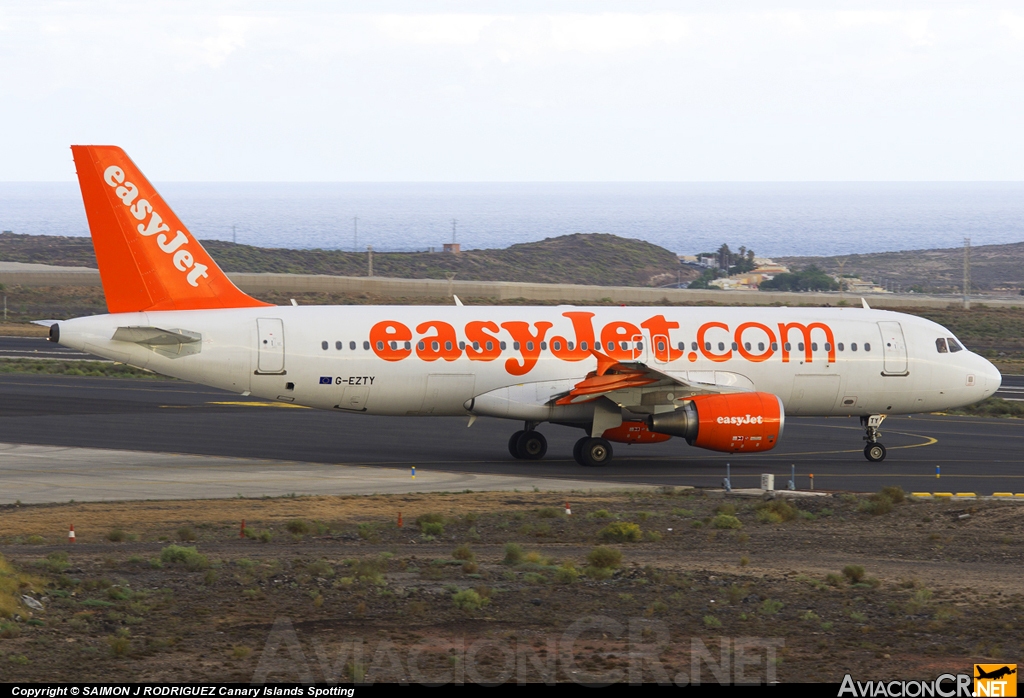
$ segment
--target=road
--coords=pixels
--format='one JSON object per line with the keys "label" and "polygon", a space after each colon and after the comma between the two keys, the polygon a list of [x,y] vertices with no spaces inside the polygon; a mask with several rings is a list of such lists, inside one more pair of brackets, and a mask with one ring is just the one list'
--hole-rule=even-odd
{"label": "road", "polygon": [[[628,483],[719,486],[730,462],[733,487],[757,487],[761,473],[775,473],[778,488],[786,487],[791,465],[796,465],[798,488],[807,489],[811,472],[817,489],[874,491],[885,485],[900,485],[908,491],[1024,492],[1024,421],[927,415],[889,418],[884,424],[882,440],[890,450],[886,462],[870,464],[862,456],[862,432],[855,418],[789,418],[780,446],[768,454],[736,456],[693,449],[677,438],[662,444],[639,446],[615,445],[615,462],[604,468],[586,470],[571,460],[571,448],[581,431],[550,425],[540,427],[549,440],[548,456],[542,461],[514,461],[507,452],[507,437],[519,426],[513,422],[481,418],[469,429],[466,418],[386,417],[329,413],[259,400],[177,381],[126,380],[81,377],[0,375],[0,442],[115,449],[386,468],[427,470]],[[941,468],[941,480],[935,480],[936,466]]]}

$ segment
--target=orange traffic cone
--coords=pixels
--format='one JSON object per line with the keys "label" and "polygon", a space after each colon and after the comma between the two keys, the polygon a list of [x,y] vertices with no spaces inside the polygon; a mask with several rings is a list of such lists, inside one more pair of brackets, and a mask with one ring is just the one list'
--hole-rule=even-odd
{"label": "orange traffic cone", "polygon": [[69,542],[70,543],[74,543],[76,539],[76,537],[73,524],[70,525],[68,536]]}
{"label": "orange traffic cone", "polygon": [[403,523],[402,512],[400,511],[398,515],[397,527],[401,528],[403,527]]}
{"label": "orange traffic cone", "polygon": [[565,511],[566,515],[571,515],[571,511],[570,507],[569,502],[565,502]]}
{"label": "orange traffic cone", "polygon": [[241,522],[240,534],[239,535],[240,539],[244,539],[245,537],[246,525],[245,527],[245,522],[244,518]]}

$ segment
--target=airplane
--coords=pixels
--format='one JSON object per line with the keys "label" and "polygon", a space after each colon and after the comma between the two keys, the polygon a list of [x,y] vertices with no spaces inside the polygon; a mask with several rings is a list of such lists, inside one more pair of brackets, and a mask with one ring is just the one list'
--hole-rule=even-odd
{"label": "airplane", "polygon": [[692,446],[727,453],[763,453],[779,444],[787,415],[859,417],[865,432],[864,456],[874,463],[887,457],[879,426],[888,415],[936,411],[977,402],[995,393],[1002,380],[998,370],[939,324],[910,315],[861,307],[687,307],[465,306],[457,299],[449,306],[275,306],[246,295],[233,284],[121,148],[113,146],[71,146],[109,313],[52,323],[50,341],[156,373],[261,398],[349,414],[462,416],[503,418],[524,423],[510,436],[508,447],[513,458],[536,460],[546,455],[547,441],[538,428],[543,422],[578,427],[584,432],[572,452],[580,466],[604,466],[613,459],[612,443],[656,443],[678,436]]}

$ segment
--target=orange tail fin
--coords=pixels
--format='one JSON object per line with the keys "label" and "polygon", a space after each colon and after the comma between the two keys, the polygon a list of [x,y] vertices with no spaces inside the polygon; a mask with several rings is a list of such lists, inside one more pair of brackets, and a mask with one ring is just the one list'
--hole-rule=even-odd
{"label": "orange tail fin", "polygon": [[114,146],[72,146],[74,158],[108,308],[111,313],[143,311],[253,307],[270,305],[246,295],[233,284],[183,224],[121,148]]}

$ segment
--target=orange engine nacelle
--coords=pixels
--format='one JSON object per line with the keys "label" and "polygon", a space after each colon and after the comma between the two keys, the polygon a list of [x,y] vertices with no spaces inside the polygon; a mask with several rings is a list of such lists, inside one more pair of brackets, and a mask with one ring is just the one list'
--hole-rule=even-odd
{"label": "orange engine nacelle", "polygon": [[648,426],[652,432],[684,437],[690,445],[711,450],[727,452],[757,452],[770,450],[777,444],[784,427],[784,409],[781,401],[775,394],[755,392],[706,395],[694,397],[681,408],[672,412],[652,415],[648,420]]}
{"label": "orange engine nacelle", "polygon": [[667,441],[672,437],[668,434],[650,432],[646,423],[637,421],[625,421],[619,426],[605,431],[602,435],[605,440],[621,443],[655,443]]}

